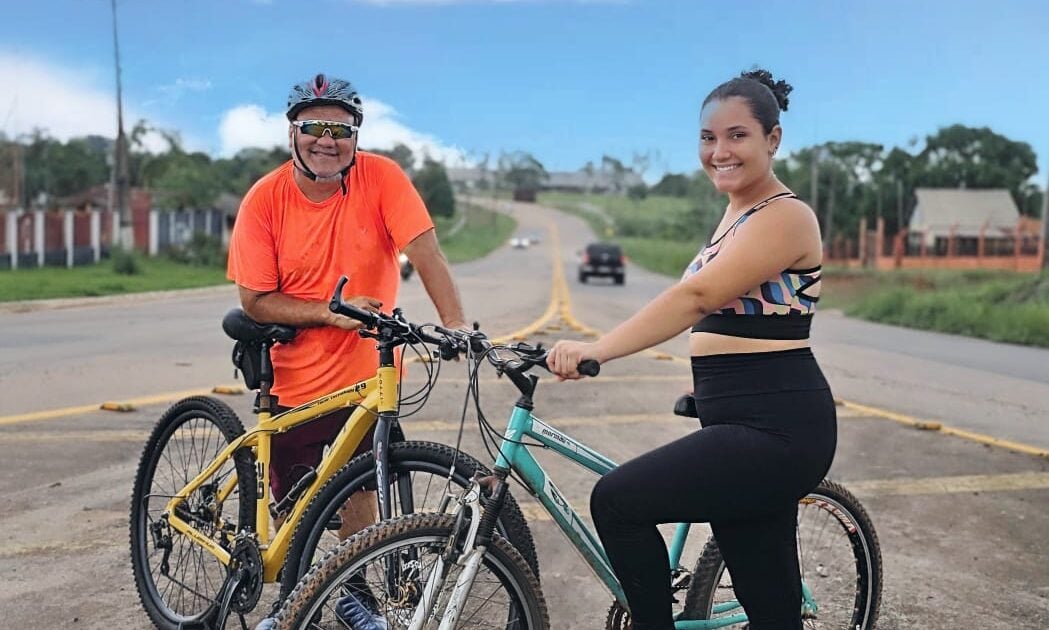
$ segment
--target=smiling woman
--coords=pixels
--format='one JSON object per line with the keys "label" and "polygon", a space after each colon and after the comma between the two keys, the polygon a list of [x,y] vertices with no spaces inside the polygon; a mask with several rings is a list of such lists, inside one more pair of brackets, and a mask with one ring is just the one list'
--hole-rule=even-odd
{"label": "smiling woman", "polygon": [[627,598],[633,630],[669,630],[674,627],[666,550],[656,525],[674,522],[709,522],[734,583],[735,592],[753,628],[800,630],[802,593],[796,536],[798,500],[816,487],[831,465],[836,445],[836,414],[831,392],[808,346],[809,329],[819,290],[822,247],[816,215],[776,178],[771,165],[783,135],[778,113],[786,108],[790,86],[760,69],[721,84],[705,99],[701,113],[700,161],[716,189],[729,198],[721,223],[685,272],[681,281],[596,342],[559,341],[548,354],[549,369],[564,379],[577,379],[580,361],[590,359],[604,362],[626,356],[670,339],[691,325],[690,343],[695,403],[703,429],[634,459],[601,477],[589,501],[594,522]]}

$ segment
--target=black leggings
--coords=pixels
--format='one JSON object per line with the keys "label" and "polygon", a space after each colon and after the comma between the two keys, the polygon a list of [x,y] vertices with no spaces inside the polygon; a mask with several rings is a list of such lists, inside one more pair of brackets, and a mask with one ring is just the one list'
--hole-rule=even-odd
{"label": "black leggings", "polygon": [[733,580],[736,595],[748,615],[751,630],[800,630],[801,587],[795,537],[798,500],[812,490],[829,470],[836,443],[836,414],[832,395],[809,349],[693,358],[694,389],[702,429],[623,464],[599,480],[591,495],[591,511],[599,534],[627,597],[634,630],[669,630],[673,628],[668,553],[656,524],[680,522],[709,522]]}

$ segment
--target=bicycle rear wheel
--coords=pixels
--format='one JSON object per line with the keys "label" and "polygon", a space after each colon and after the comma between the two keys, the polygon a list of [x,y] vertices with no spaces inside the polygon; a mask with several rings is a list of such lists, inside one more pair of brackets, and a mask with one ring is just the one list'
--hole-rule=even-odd
{"label": "bicycle rear wheel", "polygon": [[[388,453],[390,481],[390,498],[393,516],[438,511],[448,488],[448,474],[452,469],[451,492],[456,493],[467,486],[475,473],[490,474],[488,470],[472,456],[442,444],[420,441],[391,443]],[[375,464],[372,452],[357,456],[334,475],[311,501],[298,524],[286,557],[282,575],[281,596],[286,596],[314,563],[341,541],[329,525],[342,505],[361,490],[375,486]],[[538,576],[538,563],[533,537],[520,508],[509,492],[496,525],[496,531],[510,542],[523,556],[534,574]]]}
{"label": "bicycle rear wheel", "polygon": [[[302,579],[284,602],[276,618],[276,627],[285,630],[344,627],[347,620],[337,610],[345,610],[345,598],[351,594],[372,615],[376,615],[386,622],[390,630],[408,628],[428,576],[453,537],[460,537],[452,514],[413,514],[383,522],[351,537],[332,550]],[[464,629],[546,630],[549,626],[546,604],[537,580],[517,550],[499,535],[488,546],[456,627]],[[461,567],[453,565],[444,580],[425,628],[437,628]]]}
{"label": "bicycle rear wheel", "polygon": [[[870,519],[860,502],[840,484],[825,480],[799,502],[798,523],[798,550],[803,584],[811,593],[816,609],[802,611],[803,627],[814,630],[871,630],[877,620],[881,598],[882,567],[879,543]],[[696,566],[686,597],[684,619],[713,619],[743,614],[732,591],[732,580],[713,537],[707,543]],[[741,628],[742,623],[725,627]]]}
{"label": "bicycle rear wheel", "polygon": [[[141,603],[155,626],[168,630],[207,624],[218,611],[216,600],[227,575],[226,567],[215,557],[188,537],[169,527],[161,516],[169,499],[206,468],[225,447],[245,431],[240,421],[229,405],[209,397],[191,397],[175,403],[156,424],[146,444],[136,473],[130,509],[130,541],[133,572]],[[184,501],[178,510],[178,516],[212,539],[218,541],[226,527],[236,531],[253,521],[256,493],[254,482],[254,459],[248,449],[243,449],[222,465],[211,479]],[[223,502],[218,502],[217,493],[234,475],[238,476],[233,491]]]}

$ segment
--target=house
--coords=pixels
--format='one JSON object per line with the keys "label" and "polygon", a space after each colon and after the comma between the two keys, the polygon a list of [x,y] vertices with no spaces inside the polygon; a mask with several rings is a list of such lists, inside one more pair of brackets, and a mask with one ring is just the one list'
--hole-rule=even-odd
{"label": "house", "polygon": [[1009,191],[1005,189],[974,190],[970,189],[942,189],[918,188],[915,192],[917,202],[908,227],[909,240],[912,247],[921,248],[930,253],[945,254],[952,248],[951,253],[959,255],[990,254],[1008,254],[1014,251],[1016,233],[1021,224],[1021,216]]}

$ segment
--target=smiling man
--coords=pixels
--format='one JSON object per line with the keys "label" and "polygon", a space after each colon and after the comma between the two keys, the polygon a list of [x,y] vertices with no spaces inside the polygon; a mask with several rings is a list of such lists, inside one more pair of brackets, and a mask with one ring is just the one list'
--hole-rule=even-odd
{"label": "smiling man", "polygon": [[[257,322],[288,324],[302,329],[293,343],[276,345],[272,350],[275,394],[283,411],[372,376],[379,363],[374,343],[366,343],[355,333],[361,323],[328,311],[328,301],[340,275],[348,276],[347,292],[353,305],[372,311],[392,309],[396,302],[400,279],[399,252],[405,253],[417,271],[445,327],[459,328],[465,325],[459,294],[435,235],[433,223],[424,204],[406,174],[391,159],[357,150],[358,132],[364,118],[361,99],[349,82],[321,74],[293,87],[288,99],[289,145],[293,159],[261,178],[242,201],[230,243],[228,277],[237,284],[244,311]],[[344,409],[273,438],[270,474],[274,501],[279,501],[300,477],[320,463],[324,447],[333,440],[353,410]],[[343,537],[375,521],[375,497],[354,495],[343,510]],[[373,441],[368,436],[358,450],[367,450]]]}

